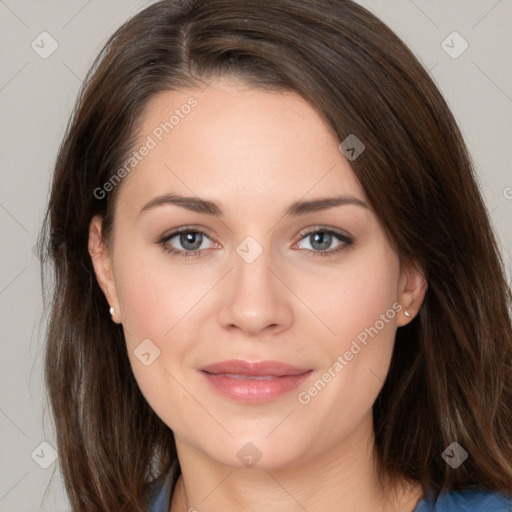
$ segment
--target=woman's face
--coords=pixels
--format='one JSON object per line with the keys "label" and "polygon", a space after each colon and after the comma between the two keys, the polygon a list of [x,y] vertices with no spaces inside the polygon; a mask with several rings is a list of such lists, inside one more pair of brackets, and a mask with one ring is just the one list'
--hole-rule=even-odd
{"label": "woman's face", "polygon": [[[155,412],[174,432],[178,444],[227,465],[241,467],[256,464],[267,468],[290,465],[343,446],[366,442],[371,429],[371,409],[388,371],[397,326],[407,322],[402,305],[414,314],[422,301],[420,274],[412,270],[400,272],[399,262],[336,139],[309,104],[292,92],[270,93],[222,79],[203,89],[164,92],[153,99],[144,113],[135,164],[121,183],[115,213],[111,268],[108,258],[95,258],[97,277],[124,328],[130,361],[140,389]],[[280,362],[297,368],[239,366],[210,368],[210,375],[201,368],[231,360]],[[335,205],[312,205],[310,201],[345,197]],[[91,225],[91,248],[100,225],[96,218]],[[191,198],[172,203],[171,196]]]}

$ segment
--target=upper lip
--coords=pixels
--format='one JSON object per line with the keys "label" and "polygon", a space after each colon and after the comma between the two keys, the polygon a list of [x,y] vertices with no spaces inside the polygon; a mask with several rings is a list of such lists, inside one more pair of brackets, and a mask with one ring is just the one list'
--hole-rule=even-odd
{"label": "upper lip", "polygon": [[271,375],[275,377],[300,375],[310,370],[306,368],[299,368],[282,362],[269,360],[258,362],[251,362],[238,359],[233,360],[228,360],[215,363],[199,368],[199,370],[213,374],[232,374],[254,376],[267,376]]}

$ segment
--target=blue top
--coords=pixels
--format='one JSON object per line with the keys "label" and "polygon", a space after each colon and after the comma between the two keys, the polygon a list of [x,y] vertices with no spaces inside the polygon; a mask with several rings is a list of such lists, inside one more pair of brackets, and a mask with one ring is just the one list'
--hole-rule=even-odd
{"label": "blue top", "polygon": [[170,471],[162,487],[161,488],[155,487],[153,488],[152,495],[150,501],[150,507],[148,512],[169,512],[170,507],[171,503],[171,487],[172,471]]}
{"label": "blue top", "polygon": [[512,512],[512,495],[508,495],[503,493],[485,490],[466,490],[464,491],[456,491],[442,492],[436,502],[428,501],[424,499],[419,502],[413,512]]}
{"label": "blue top", "polygon": [[[464,491],[458,491],[442,492],[436,502],[431,501],[424,499],[419,502],[413,512],[512,512],[512,495],[508,495],[503,493],[484,490],[466,490]],[[161,489],[155,489],[149,510],[148,512],[169,512],[171,501],[170,474]]]}

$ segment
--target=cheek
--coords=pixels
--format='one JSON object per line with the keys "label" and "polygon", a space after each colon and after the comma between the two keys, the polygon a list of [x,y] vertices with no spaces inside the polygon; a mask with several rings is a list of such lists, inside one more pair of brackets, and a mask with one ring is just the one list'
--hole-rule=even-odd
{"label": "cheek", "polygon": [[204,283],[185,272],[176,265],[166,264],[165,257],[147,249],[122,260],[117,267],[116,278],[116,283],[123,319],[123,325],[127,333],[127,341],[130,345],[141,341],[145,338],[155,339],[162,343],[171,338],[174,333],[178,328],[182,328],[182,320],[186,319],[187,313],[204,293]]}
{"label": "cheek", "polygon": [[[189,342],[192,338],[195,322],[191,322],[187,314],[205,291],[198,289],[199,283],[191,287],[186,275],[178,270],[176,266],[172,269],[158,258],[154,258],[150,264],[151,254],[146,253],[146,258],[133,254],[118,264],[116,272],[116,283],[122,315],[122,320],[128,354],[135,378],[142,393],[154,411],[162,418],[175,418],[174,410],[189,410],[194,405],[190,396],[184,392],[179,383],[183,380],[177,369],[181,368],[190,350]],[[180,427],[171,421],[171,428]]]}
{"label": "cheek", "polygon": [[208,275],[194,265],[172,264],[165,254],[143,248],[139,250],[132,249],[130,255],[123,258],[116,266],[116,284],[122,315],[122,321],[128,353],[135,377],[144,396],[157,412],[162,404],[170,404],[169,399],[163,400],[162,395],[164,388],[176,406],[183,401],[187,407],[188,394],[184,394],[178,383],[182,381],[182,369],[189,366],[190,355],[196,349],[194,344],[200,325],[197,317],[206,301],[201,300],[214,286],[218,279],[218,275]]}
{"label": "cheek", "polygon": [[[303,297],[314,313],[331,330],[331,336],[326,337],[338,352],[361,332],[378,322],[378,327],[384,338],[394,334],[396,313],[392,306],[396,303],[399,275],[398,257],[387,247],[372,246],[372,249],[355,253],[342,265],[336,268],[331,268],[317,279],[307,278],[302,288]],[[385,320],[391,320],[383,325],[379,318],[389,312]],[[327,335],[329,330],[324,329]]]}
{"label": "cheek", "polygon": [[315,313],[329,328],[331,332],[321,326],[326,335],[317,337],[317,349],[322,365],[319,375],[320,382],[312,390],[305,389],[302,404],[309,403],[306,408],[312,416],[321,415],[327,410],[336,411],[354,425],[370,409],[386,377],[393,351],[396,328],[397,311],[400,307],[397,301],[398,295],[399,265],[397,256],[389,248],[374,246],[372,250],[359,252],[351,263],[330,273],[323,286],[308,286],[303,295],[316,307]]}

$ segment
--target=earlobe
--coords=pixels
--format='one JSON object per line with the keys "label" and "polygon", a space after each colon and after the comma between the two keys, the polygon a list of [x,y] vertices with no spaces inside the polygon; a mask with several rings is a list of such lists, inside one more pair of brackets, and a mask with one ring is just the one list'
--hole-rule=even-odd
{"label": "earlobe", "polygon": [[423,302],[428,286],[424,273],[420,270],[416,264],[409,264],[402,269],[400,280],[399,296],[398,300],[402,307],[402,315],[398,317],[397,326],[405,325],[411,321],[415,317]]}
{"label": "earlobe", "polygon": [[102,218],[96,215],[91,221],[89,228],[88,247],[89,252],[98,283],[105,296],[110,308],[110,313],[114,322],[121,323],[120,316],[120,310],[110,254],[106,247],[102,233]]}

